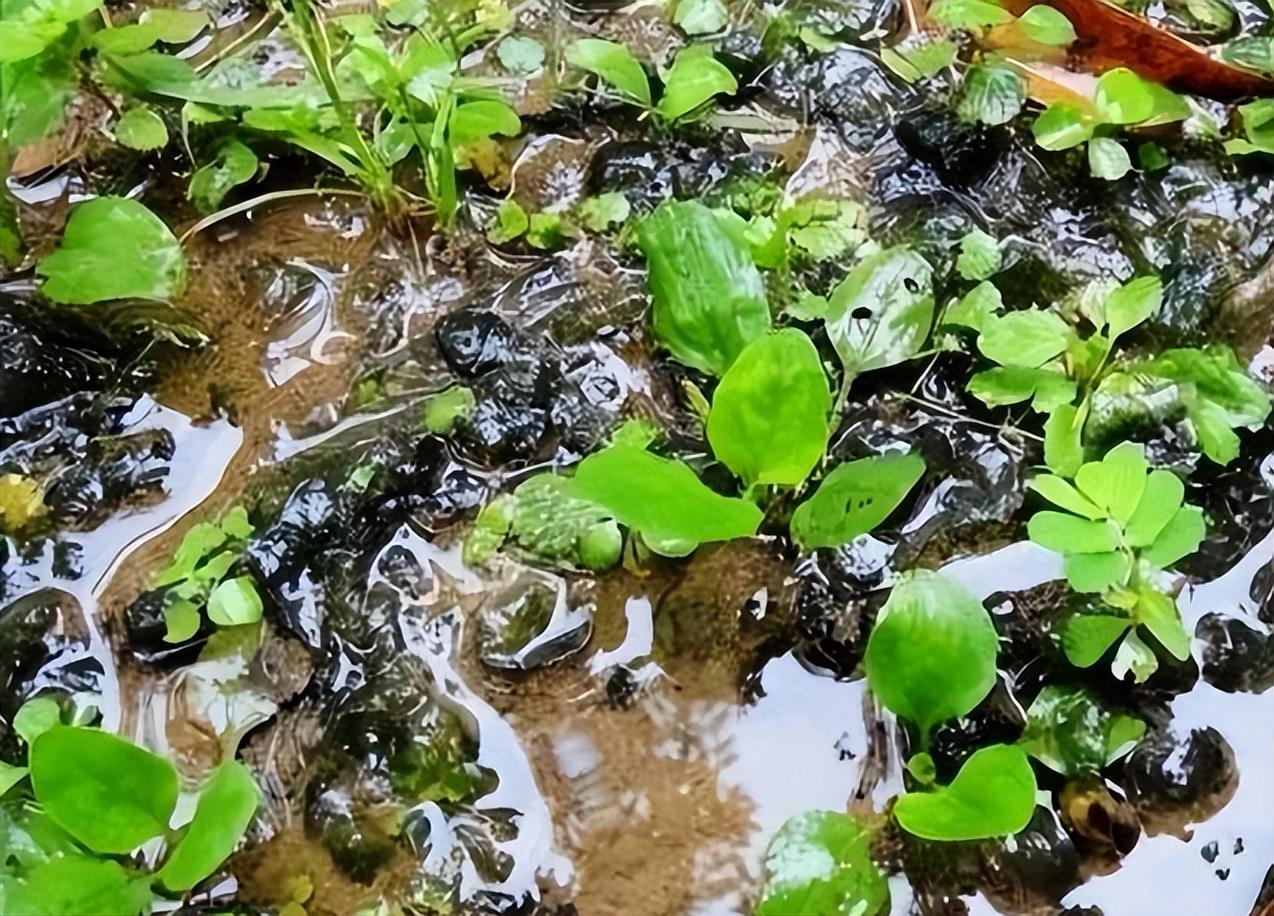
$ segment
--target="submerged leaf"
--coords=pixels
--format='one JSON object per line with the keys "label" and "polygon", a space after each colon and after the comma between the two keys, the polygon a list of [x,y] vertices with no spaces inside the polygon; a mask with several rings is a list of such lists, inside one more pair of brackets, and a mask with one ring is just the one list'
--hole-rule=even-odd
{"label": "submerged leaf", "polygon": [[250,771],[243,764],[229,759],[214,770],[201,791],[194,817],[157,876],[163,885],[172,891],[186,891],[213,873],[231,854],[242,837],[259,804],[259,792]]}
{"label": "submerged leaf", "polygon": [[566,59],[572,65],[593,73],[640,105],[650,107],[652,102],[648,78],[643,68],[626,46],[612,41],[594,38],[584,38],[574,42],[567,48]]}
{"label": "submerged leaf", "polygon": [[888,911],[890,899],[888,884],[882,871],[871,858],[870,848],[874,832],[849,814],[833,811],[809,811],[790,818],[774,836],[766,852],[764,889],[753,916],[829,916],[833,914],[853,914],[857,916],[879,916]]}
{"label": "submerged leaf", "polygon": [[1130,750],[1132,745],[1144,734],[1146,726],[1143,721],[1121,713],[1113,713],[1102,706],[1083,688],[1048,684],[1039,694],[1028,710],[1026,726],[1018,743],[1029,754],[1050,768],[1070,778],[1097,772]]}

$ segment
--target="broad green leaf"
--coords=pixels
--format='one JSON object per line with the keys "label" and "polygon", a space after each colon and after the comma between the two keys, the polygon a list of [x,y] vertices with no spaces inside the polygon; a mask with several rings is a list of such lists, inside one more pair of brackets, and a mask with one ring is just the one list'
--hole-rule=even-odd
{"label": "broad green leaf", "polygon": [[512,137],[521,132],[521,121],[516,111],[506,102],[498,100],[480,100],[462,103],[456,106],[451,116],[448,137],[458,146],[471,145],[497,135]]}
{"label": "broad green leaf", "polygon": [[830,297],[827,321],[827,333],[848,374],[853,375],[894,365],[912,357],[923,347],[933,321],[934,301],[931,266],[921,257],[906,247],[894,247],[879,252],[861,261],[835,289]]}
{"label": "broad green leaf", "polygon": [[654,327],[656,339],[684,364],[718,376],[723,375],[744,347],[769,331],[771,320],[763,280],[752,260],[746,236],[747,224],[733,211],[711,209],[693,200],[665,202],[638,225],[638,240],[648,264]]}
{"label": "broad green leaf", "polygon": [[1138,146],[1138,159],[1141,169],[1148,172],[1158,171],[1168,168],[1172,161],[1166,149],[1151,140]]}
{"label": "broad green leaf", "polygon": [[218,209],[226,195],[234,188],[251,180],[256,175],[259,164],[256,154],[244,144],[236,140],[230,140],[221,147],[215,159],[199,168],[192,177],[187,192],[187,198],[195,203],[202,212],[211,213]]}
{"label": "broad green leaf", "polygon": [[1146,484],[1147,472],[1146,459],[1140,446],[1130,442],[1124,442],[1110,450],[1101,461],[1089,462],[1083,465],[1075,475],[1075,483],[1080,492],[1122,524],[1129,520],[1139,504]]}
{"label": "broad green leaf", "polygon": [[130,108],[119,120],[115,126],[116,139],[125,146],[140,151],[148,151],[158,149],[166,145],[168,141],[168,131],[163,119],[151,109],[145,106]]}
{"label": "broad green leaf", "polygon": [[521,205],[515,200],[509,198],[502,201],[497,210],[495,222],[487,232],[487,238],[494,244],[504,244],[521,236],[527,232],[530,224],[528,215]]}
{"label": "broad green leaf", "polygon": [[8,791],[28,776],[28,767],[17,766],[0,761],[0,797],[4,796]]}
{"label": "broad green leaf", "polygon": [[255,623],[262,619],[263,605],[251,576],[241,576],[220,582],[212,591],[208,599],[207,612],[209,619],[219,626],[235,626]]}
{"label": "broad green leaf", "polygon": [[825,260],[847,256],[866,239],[864,228],[866,215],[862,206],[855,201],[816,199],[798,204],[783,212],[782,220],[786,228],[787,240],[794,246],[809,254],[814,260]]}
{"label": "broad green leaf", "polygon": [[1021,109],[1026,97],[1024,81],[1017,71],[1005,66],[980,64],[973,66],[966,75],[962,84],[958,111],[963,120],[991,125],[1004,124],[1011,120]]}
{"label": "broad green leaf", "polygon": [[1086,399],[1078,408],[1068,402],[1053,409],[1045,425],[1044,453],[1047,466],[1058,475],[1071,476],[1080,468],[1083,458],[1082,432],[1088,413],[1090,401]]}
{"label": "broad green leaf", "polygon": [[1088,160],[1091,173],[1096,177],[1108,180],[1117,180],[1132,170],[1131,161],[1125,148],[1115,139],[1103,137],[1095,137],[1088,142]]}
{"label": "broad green leaf", "polygon": [[664,92],[654,110],[670,121],[674,121],[694,112],[718,94],[731,94],[738,90],[737,80],[728,68],[713,57],[711,48],[706,45],[692,45],[678,52],[664,79]]}
{"label": "broad green leaf", "polygon": [[1132,567],[1132,558],[1125,550],[1100,553],[1079,553],[1067,555],[1065,559],[1065,570],[1068,582],[1075,591],[1081,593],[1100,593],[1115,585],[1126,583]]}
{"label": "broad green leaf", "polygon": [[660,554],[676,556],[685,555],[702,543],[750,537],[755,533],[763,517],[761,510],[749,501],[720,495],[703,484],[690,467],[681,462],[660,457],[631,445],[613,445],[584,459],[577,468],[574,478],[577,494],[608,509],[620,523],[640,534],[647,545]]}
{"label": "broad green leaf", "polygon": [[1123,284],[1110,293],[1105,302],[1105,314],[1109,324],[1109,335],[1113,339],[1145,321],[1159,309],[1162,299],[1163,288],[1161,280],[1156,276],[1138,277]]}
{"label": "broad green leaf", "polygon": [[900,825],[909,832],[924,839],[947,841],[973,840],[1014,834],[1026,827],[1035,810],[1036,781],[1025,752],[1019,747],[1001,744],[982,748],[974,752],[965,762],[951,784],[926,792],[906,793],[895,805],[894,814]]}
{"label": "broad green leaf", "polygon": [[871,845],[874,832],[850,815],[834,811],[808,811],[790,818],[775,835],[766,851],[764,889],[752,916],[831,916],[835,914],[853,914],[857,916],[881,916],[889,910],[890,896],[885,875],[871,858]]}
{"label": "broad green leaf", "polygon": [[191,600],[179,597],[169,601],[164,610],[166,630],[163,640],[173,644],[183,642],[193,637],[198,632],[202,619],[198,606]]}
{"label": "broad green leaf", "polygon": [[1188,418],[1201,451],[1213,461],[1221,465],[1228,464],[1240,455],[1241,441],[1232,426],[1229,414],[1221,405],[1205,397],[1186,391],[1183,396]]}
{"label": "broad green leaf", "polygon": [[510,36],[503,39],[496,48],[497,56],[502,66],[509,72],[519,76],[530,75],[540,70],[544,63],[546,54],[543,45],[533,38],[521,36]]}
{"label": "broad green leaf", "polygon": [[1150,118],[1155,108],[1155,98],[1148,83],[1130,69],[1123,67],[1107,71],[1098,80],[1095,97],[1096,106],[1103,120],[1112,124],[1134,124]]}
{"label": "broad green leaf", "polygon": [[988,612],[961,584],[938,573],[918,569],[901,577],[881,610],[869,638],[864,660],[870,687],[883,704],[897,714],[916,723],[924,735],[939,722],[969,713],[990,691],[995,681],[997,637]]}
{"label": "broad green leaf", "polygon": [[1142,547],[1151,545],[1182,506],[1184,495],[1184,485],[1177,475],[1168,470],[1156,469],[1149,474],[1138,505],[1125,525],[1125,540],[1131,547]]}
{"label": "broad green leaf", "polygon": [[71,855],[52,858],[18,874],[0,876],[0,896],[6,916],[139,916],[150,911],[152,896],[147,877],[131,874],[114,861]]}
{"label": "broad green leaf", "polygon": [[619,561],[622,548],[622,536],[610,511],[593,501],[582,497],[572,479],[551,474],[540,474],[522,483],[500,510],[507,518],[506,529],[522,548],[542,560],[557,564],[568,564],[596,570],[608,569]]}
{"label": "broad green leaf", "polygon": [[1039,369],[1014,366],[998,366],[975,374],[970,378],[967,390],[989,406],[1003,406],[1017,403],[1033,398],[1033,408],[1039,411],[1048,412],[1073,400],[1077,392],[1077,384],[1061,373],[1046,369]]}
{"label": "broad green leaf", "polygon": [[1148,629],[1168,652],[1182,662],[1190,656],[1190,636],[1184,628],[1176,605],[1172,598],[1149,586],[1144,586],[1136,593],[1138,598],[1134,614],[1137,622]]}
{"label": "broad green leaf", "polygon": [[61,722],[61,710],[59,704],[51,697],[36,697],[23,704],[14,716],[12,727],[29,747],[42,734]]}
{"label": "broad green leaf", "polygon": [[967,293],[964,297],[947,306],[939,323],[960,325],[980,331],[1002,307],[1002,297],[997,288],[990,282],[984,280]]}
{"label": "broad green leaf", "polygon": [[1270,396],[1268,390],[1248,376],[1226,345],[1211,345],[1202,349],[1184,348],[1167,350],[1152,359],[1135,363],[1131,371],[1146,373],[1194,387],[1200,396],[1222,406],[1232,426],[1256,426],[1264,422],[1270,411]]}
{"label": "broad green leaf", "polygon": [[98,853],[123,855],[166,830],[176,802],[179,776],[171,763],[123,739],[91,728],[56,726],[40,735],[29,750],[30,776],[35,796],[52,819],[84,845]]}
{"label": "broad green leaf", "polygon": [[881,60],[891,71],[908,82],[915,82],[930,77],[953,64],[960,48],[954,41],[946,39],[929,40],[915,47],[899,45],[881,50]]}
{"label": "broad green leaf", "polygon": [[101,52],[117,55],[138,53],[148,49],[158,42],[174,44],[184,44],[194,39],[208,24],[208,15],[201,10],[154,8],[146,10],[137,23],[102,30],[93,34],[91,44]]}
{"label": "broad green leaf", "polygon": [[956,262],[957,272],[966,280],[984,281],[999,270],[1002,258],[997,239],[979,229],[974,229],[962,237],[959,243],[960,250]]}
{"label": "broad green leaf", "polygon": [[1028,754],[1062,775],[1072,777],[1095,774],[1127,752],[1145,732],[1145,723],[1134,717],[1105,709],[1082,687],[1047,685],[1038,695],[1027,712],[1027,724],[1018,743]]}
{"label": "broad green leaf", "polygon": [[1195,552],[1206,534],[1206,525],[1202,512],[1198,507],[1187,505],[1178,510],[1167,523],[1149,547],[1142,550],[1141,557],[1148,562],[1161,568],[1168,568],[1183,558]]}
{"label": "broad green leaf", "polygon": [[[41,2],[25,5],[20,17],[0,19],[0,64],[24,61],[40,54],[62,37],[69,25],[97,9],[102,0],[43,0]],[[3,15],[10,16],[15,14],[6,11]]]}
{"label": "broad green leaf", "polygon": [[723,0],[677,0],[673,15],[673,21],[689,35],[705,35],[722,31],[728,20],[728,11]]}
{"label": "broad green leaf", "polygon": [[707,425],[707,435],[715,456],[748,485],[766,484],[795,486],[803,481],[822,458],[829,434],[828,417],[832,408],[832,397],[817,349],[805,333],[795,328],[786,328],[761,337],[744,348],[722,378],[712,398],[712,406]]}
{"label": "broad green leaf", "polygon": [[1065,479],[1052,474],[1041,474],[1032,479],[1030,483],[1031,488],[1055,505],[1075,514],[1094,520],[1104,518],[1106,514],[1105,511],[1086,498]]}
{"label": "broad green leaf", "polygon": [[891,453],[847,462],[838,466],[823,479],[815,493],[796,508],[791,520],[791,536],[805,550],[840,546],[876,528],[900,505],[925,473],[925,462],[919,454],[900,455]]}
{"label": "broad green leaf", "polygon": [[180,296],[186,285],[186,261],[177,240],[163,222],[141,203],[121,197],[99,197],[82,204],[73,210],[58,249],[40,261],[36,271],[46,279],[41,292],[54,301],[69,304],[88,304],[106,300],[127,298],[170,299]]}
{"label": "broad green leaf", "polygon": [[1073,148],[1087,141],[1092,137],[1093,125],[1078,109],[1062,104],[1055,104],[1050,106],[1036,118],[1032,130],[1037,144],[1043,149],[1056,151]]}
{"label": "broad green leaf", "polygon": [[231,854],[244,834],[259,804],[259,792],[249,769],[238,761],[228,760],[216,768],[202,788],[194,817],[156,877],[171,891],[186,891],[213,873]]}
{"label": "broad green leaf", "polygon": [[1123,681],[1130,672],[1136,683],[1144,683],[1160,666],[1155,652],[1140,638],[1137,631],[1129,632],[1119,647],[1111,664],[1111,670],[1115,677]]}
{"label": "broad green leaf", "polygon": [[641,65],[625,45],[603,39],[585,38],[574,42],[567,48],[566,59],[571,65],[595,74],[604,81],[644,107],[649,108],[652,103],[648,77]]}
{"label": "broad green leaf", "polygon": [[1086,668],[1096,663],[1109,649],[1134,623],[1128,618],[1103,615],[1074,615],[1066,622],[1063,634],[1063,649],[1069,661],[1077,667]]}
{"label": "broad green leaf", "polygon": [[1065,555],[1091,553],[1104,553],[1116,550],[1119,546],[1120,531],[1117,525],[1109,521],[1097,521],[1046,510],[1034,514],[1028,523],[1028,533],[1032,541],[1048,549]]}
{"label": "broad green leaf", "polygon": [[1220,48],[1222,60],[1269,74],[1274,74],[1274,36],[1243,36],[1224,43]]}
{"label": "broad green leaf", "polygon": [[1065,351],[1074,334],[1071,329],[1061,317],[1051,312],[1036,310],[1026,310],[993,317],[985,323],[978,339],[978,347],[982,354],[1003,366],[1037,368]]}
{"label": "broad green leaf", "polygon": [[1016,26],[1023,35],[1033,41],[1048,45],[1061,47],[1073,43],[1077,37],[1074,27],[1063,13],[1049,6],[1043,5],[1033,5],[1017,18]]}
{"label": "broad green leaf", "polygon": [[939,0],[930,9],[929,14],[935,21],[953,28],[976,29],[1009,23],[1014,17],[1002,6],[988,0]]}

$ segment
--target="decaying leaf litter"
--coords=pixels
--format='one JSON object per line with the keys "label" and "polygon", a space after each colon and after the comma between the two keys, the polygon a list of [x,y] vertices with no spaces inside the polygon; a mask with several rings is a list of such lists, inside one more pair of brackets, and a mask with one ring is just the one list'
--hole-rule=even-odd
{"label": "decaying leaf litter", "polygon": [[180,8],[8,0],[0,14],[0,157],[10,174],[0,206],[0,508],[4,658],[0,912],[152,912],[406,913],[1265,912],[1274,902],[1270,780],[1271,584],[1269,189],[1274,58],[1265,8],[1223,2],[1118,7],[1101,1],[740,4],[711,0],[605,5],[460,0],[363,7],[297,3]]}

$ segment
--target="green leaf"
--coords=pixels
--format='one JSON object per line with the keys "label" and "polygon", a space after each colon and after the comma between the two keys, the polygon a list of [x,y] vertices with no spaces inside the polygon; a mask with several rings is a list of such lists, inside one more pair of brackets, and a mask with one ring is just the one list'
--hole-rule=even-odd
{"label": "green leaf", "polygon": [[986,322],[978,339],[978,347],[983,355],[1004,366],[1036,368],[1064,352],[1075,334],[1061,317],[1051,312],[1036,310],[1026,310],[993,317]]}
{"label": "green leaf", "polygon": [[1125,525],[1125,540],[1131,547],[1142,547],[1152,544],[1182,506],[1184,495],[1184,485],[1177,475],[1168,470],[1156,469],[1149,474],[1138,505]]}
{"label": "green leaf", "polygon": [[999,4],[985,0],[939,0],[930,9],[929,14],[936,21],[951,28],[978,29],[1008,23],[1013,19],[1012,15]]}
{"label": "green leaf", "polygon": [[0,877],[0,892],[6,916],[135,916],[150,912],[152,896],[146,877],[135,877],[114,861],[70,855],[49,859],[23,872],[19,876],[7,875]]}
{"label": "green leaf", "polygon": [[664,79],[664,92],[655,108],[656,112],[669,121],[674,121],[694,112],[718,94],[731,94],[738,90],[737,81],[729,69],[713,57],[711,48],[706,45],[691,45],[677,53],[672,65]]}
{"label": "green leaf", "polygon": [[989,406],[1003,406],[1021,402],[1034,397],[1033,408],[1047,413],[1063,404],[1069,403],[1077,393],[1077,384],[1061,373],[1045,369],[1038,369],[1013,366],[1001,366],[977,373],[969,379],[967,390]]}
{"label": "green leaf", "polygon": [[1155,98],[1150,85],[1133,71],[1125,67],[1108,70],[1098,80],[1095,97],[1095,102],[1099,113],[1103,120],[1112,124],[1132,124],[1147,120],[1155,111]]}
{"label": "green leaf", "polygon": [[1026,97],[1024,81],[1017,71],[1005,66],[987,65],[974,65],[966,75],[962,87],[958,110],[961,117],[966,121],[997,125],[1008,123],[1021,109]]}
{"label": "green leaf", "polygon": [[1156,276],[1137,277],[1123,284],[1110,293],[1105,302],[1105,313],[1109,326],[1109,336],[1113,339],[1145,321],[1159,309],[1162,299],[1163,288],[1161,280]]}
{"label": "green leaf", "polygon": [[1145,457],[1140,446],[1130,442],[1124,442],[1109,451],[1102,460],[1084,464],[1075,475],[1075,481],[1078,488],[1086,497],[1120,523],[1126,523],[1131,517],[1139,504],[1146,484],[1147,466]]}
{"label": "green leaf", "polygon": [[523,76],[533,74],[542,68],[545,58],[545,50],[542,44],[533,38],[521,36],[510,36],[503,39],[496,48],[497,57],[504,68],[514,75]]}
{"label": "green leaf", "polygon": [[61,710],[59,704],[51,697],[36,697],[23,704],[14,716],[12,727],[29,747],[42,734],[61,722]]}
{"label": "green leaf", "polygon": [[750,537],[755,533],[764,515],[758,507],[745,500],[720,495],[705,486],[688,466],[681,462],[660,457],[631,445],[613,445],[584,459],[577,468],[574,478],[577,495],[608,509],[619,522],[639,534],[651,549],[664,555],[679,556],[689,553],[697,544]]}
{"label": "green leaf", "polygon": [[969,713],[990,691],[995,681],[997,637],[989,615],[983,606],[957,582],[932,571],[918,570],[902,575],[881,610],[867,644],[865,663],[869,686],[883,704],[897,714],[916,723],[925,736],[936,723]]}
{"label": "green leaf", "polygon": [[574,42],[567,48],[566,59],[571,65],[595,74],[607,83],[647,109],[652,103],[648,77],[641,65],[624,45],[602,39],[584,38]]}
{"label": "green leaf", "polygon": [[1167,523],[1149,547],[1142,551],[1141,558],[1150,563],[1164,569],[1169,568],[1181,559],[1195,552],[1206,534],[1206,525],[1202,512],[1198,507],[1187,505],[1178,510]]}
{"label": "green leaf", "polygon": [[871,845],[874,832],[850,815],[833,811],[809,811],[790,818],[775,835],[766,851],[764,889],[752,916],[829,916],[833,914],[854,914],[858,916],[881,916],[888,911],[890,902],[889,888],[884,874],[871,858]]}
{"label": "green leaf", "polygon": [[164,637],[164,642],[173,644],[183,642],[193,637],[198,631],[202,619],[199,611],[199,607],[190,600],[183,598],[176,598],[167,604],[164,610],[166,629]]}
{"label": "green leaf", "polygon": [[984,281],[999,270],[1001,263],[1001,253],[996,238],[978,229],[974,229],[961,238],[959,243],[960,251],[956,261],[957,271],[963,279]]}
{"label": "green leaf", "polygon": [[231,854],[244,834],[259,804],[259,792],[249,769],[238,761],[228,760],[214,770],[201,791],[194,817],[156,877],[170,891],[186,891],[213,873]]}
{"label": "green leaf", "polygon": [[848,374],[853,375],[894,365],[912,357],[923,347],[933,321],[934,299],[931,268],[923,258],[906,247],[894,247],[879,252],[861,261],[835,289],[829,299],[827,333]]}
{"label": "green leaf", "polygon": [[866,215],[862,206],[854,201],[817,199],[798,204],[782,213],[782,218],[786,226],[786,235],[791,244],[807,253],[816,261],[842,257],[852,253],[866,238],[863,226]]}
{"label": "green leaf", "polygon": [[797,485],[807,477],[824,454],[829,433],[828,418],[832,408],[832,397],[817,349],[804,332],[794,328],[786,328],[759,338],[744,348],[722,378],[714,394],[707,426],[707,436],[716,457],[750,486],[758,484]]}
{"label": "green leaf", "polygon": [[207,612],[209,619],[219,626],[235,626],[255,623],[261,620],[264,607],[251,576],[242,576],[220,582],[212,591],[208,599]]}
{"label": "green leaf", "polygon": [[65,34],[68,25],[96,10],[102,0],[42,0],[44,2],[24,4],[19,18],[8,18],[0,20],[0,64],[24,61],[40,54]]}
{"label": "green leaf", "polygon": [[1065,559],[1065,570],[1068,582],[1075,591],[1081,593],[1102,593],[1112,586],[1125,584],[1132,570],[1132,557],[1126,551],[1114,551],[1102,553],[1079,553],[1067,555]]}
{"label": "green leaf", "polygon": [[627,198],[622,192],[612,191],[585,199],[579,207],[578,213],[581,224],[587,229],[594,232],[603,232],[613,225],[625,223],[631,212],[631,206]]}
{"label": "green leaf", "polygon": [[1025,753],[1017,746],[1000,744],[982,748],[974,752],[965,762],[951,784],[929,792],[907,793],[895,805],[894,814],[900,825],[909,832],[924,839],[948,841],[973,840],[1014,834],[1026,827],[1035,810],[1036,780]]}
{"label": "green leaf", "polygon": [[27,777],[29,771],[27,767],[17,766],[0,761],[0,798]]}
{"label": "green leaf", "polygon": [[791,519],[791,536],[805,550],[840,546],[876,528],[897,508],[924,475],[925,463],[919,454],[902,455],[892,453],[843,463],[826,476],[812,496],[797,507]]}
{"label": "green leaf", "polygon": [[487,232],[487,238],[494,244],[504,244],[521,236],[527,232],[530,224],[528,215],[521,205],[515,200],[509,198],[502,201],[497,209],[495,222]]}
{"label": "green leaf", "polygon": [[476,399],[471,388],[460,385],[454,385],[432,396],[426,401],[424,411],[424,422],[426,429],[436,434],[443,435],[450,433],[460,423],[472,415],[476,406]]}
{"label": "green leaf", "polygon": [[1268,74],[1274,73],[1274,37],[1266,36],[1245,36],[1236,38],[1222,44],[1220,49],[1222,60]]}
{"label": "green leaf", "polygon": [[92,35],[91,44],[101,52],[116,55],[134,54],[147,50],[158,42],[173,44],[184,44],[194,39],[209,23],[207,14],[200,10],[155,8],[145,11],[138,23],[100,30]]}
{"label": "green leaf", "polygon": [[1111,670],[1115,677],[1122,680],[1131,672],[1136,683],[1143,683],[1159,668],[1158,659],[1154,652],[1135,631],[1128,633],[1119,648],[1111,664]]}
{"label": "green leaf", "polygon": [[1033,134],[1038,145],[1043,149],[1056,151],[1073,148],[1087,141],[1092,137],[1093,127],[1091,121],[1075,108],[1062,104],[1053,104],[1039,115],[1033,125]]}
{"label": "green leaf", "polygon": [[1095,520],[1105,518],[1105,510],[1100,508],[1081,494],[1067,481],[1060,477],[1049,474],[1041,474],[1032,479],[1030,486],[1043,497],[1061,508],[1078,515]]}
{"label": "green leaf", "polygon": [[140,106],[129,109],[119,120],[115,126],[116,139],[125,146],[140,151],[148,151],[161,148],[168,143],[168,131],[163,119],[148,107]]}
{"label": "green leaf", "polygon": [[259,163],[257,156],[248,146],[236,140],[229,140],[219,150],[217,156],[213,161],[202,166],[193,174],[186,195],[203,213],[211,213],[217,210],[226,196],[232,189],[253,179],[258,171]]}
{"label": "green leaf", "polygon": [[1065,476],[1073,475],[1079,468],[1083,459],[1082,432],[1087,417],[1089,401],[1085,400],[1078,408],[1068,402],[1053,409],[1045,425],[1045,440],[1044,445],[1045,461],[1050,470]]}
{"label": "green leaf", "polygon": [[1097,521],[1046,510],[1034,514],[1027,524],[1030,540],[1048,549],[1064,555],[1090,553],[1106,553],[1118,549],[1120,541],[1119,527],[1110,521]]}
{"label": "green leaf", "polygon": [[723,0],[678,0],[675,6],[673,17],[674,22],[686,33],[693,36],[711,34],[719,32],[724,28],[728,20],[728,12]]}
{"label": "green leaf", "polygon": [[1148,141],[1139,145],[1138,150],[1138,159],[1140,166],[1143,171],[1151,172],[1166,169],[1172,161],[1167,151],[1160,145],[1152,141]]}
{"label": "green leaf", "polygon": [[638,242],[647,259],[653,304],[653,322],[656,339],[682,363],[721,377],[745,346],[768,331],[772,322],[761,275],[752,261],[744,220],[732,211],[711,209],[693,201],[666,201],[638,225]]}
{"label": "green leaf", "polygon": [[1086,668],[1096,663],[1123,634],[1131,627],[1133,622],[1127,618],[1104,615],[1074,615],[1067,621],[1063,634],[1063,649],[1069,661],[1077,667]]}
{"label": "green leaf", "polygon": [[1073,43],[1077,37],[1075,29],[1065,15],[1052,7],[1044,5],[1035,5],[1027,9],[1017,20],[1016,25],[1020,32],[1029,39],[1046,45],[1062,47]]}
{"label": "green leaf", "polygon": [[171,763],[120,738],[91,728],[56,726],[37,737],[30,750],[30,776],[35,795],[50,817],[73,837],[95,852],[122,856],[166,830],[176,802],[179,776]]}
{"label": "green leaf", "polygon": [[1058,773],[1073,778],[1096,773],[1129,751],[1145,732],[1145,722],[1123,713],[1114,713],[1103,707],[1082,687],[1047,685],[1028,709],[1026,726],[1018,743],[1027,753]]}
{"label": "green leaf", "polygon": [[980,331],[1002,307],[1002,298],[998,289],[990,282],[984,280],[967,293],[964,297],[948,306],[939,323],[960,325]]}
{"label": "green leaf", "polygon": [[498,100],[480,100],[460,104],[455,107],[450,119],[448,136],[456,146],[469,146],[497,135],[513,137],[521,132],[521,122],[517,113],[508,103]]}
{"label": "green leaf", "polygon": [[894,73],[908,82],[916,82],[932,76],[951,65],[955,60],[960,47],[953,41],[948,39],[929,40],[915,47],[899,45],[881,50],[881,61]]}
{"label": "green leaf", "polygon": [[[161,220],[140,203],[121,197],[100,197],[79,205],[73,211],[58,249],[38,263],[37,272],[46,279],[41,292],[54,301],[69,304],[88,304],[106,300],[127,298],[170,299],[180,296],[186,285],[186,261],[177,240]],[[128,251],[128,258],[120,257],[121,251]]]}
{"label": "green leaf", "polygon": [[1190,636],[1183,626],[1176,604],[1170,597],[1149,586],[1143,586],[1138,592],[1134,616],[1139,624],[1146,627],[1172,656],[1182,661],[1190,657]]}
{"label": "green leaf", "polygon": [[1103,137],[1095,137],[1088,142],[1088,160],[1091,173],[1096,177],[1108,180],[1117,180],[1132,170],[1131,161],[1125,148],[1117,140]]}
{"label": "green leaf", "polygon": [[522,483],[500,511],[507,518],[506,529],[521,547],[542,560],[557,564],[568,564],[596,570],[608,569],[619,561],[622,549],[622,536],[611,512],[594,501],[582,497],[573,479],[550,474],[540,474]]}

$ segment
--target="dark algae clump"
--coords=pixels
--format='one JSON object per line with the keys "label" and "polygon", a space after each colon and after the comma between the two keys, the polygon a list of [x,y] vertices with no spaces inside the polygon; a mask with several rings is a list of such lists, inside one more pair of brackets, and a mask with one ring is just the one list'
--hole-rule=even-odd
{"label": "dark algae clump", "polygon": [[1264,4],[1087,0],[605,0],[389,0],[385,2],[4,0],[0,7],[0,738],[0,916],[132,916],[167,912],[293,916],[1146,915],[1274,914],[1274,524],[1274,22]]}

